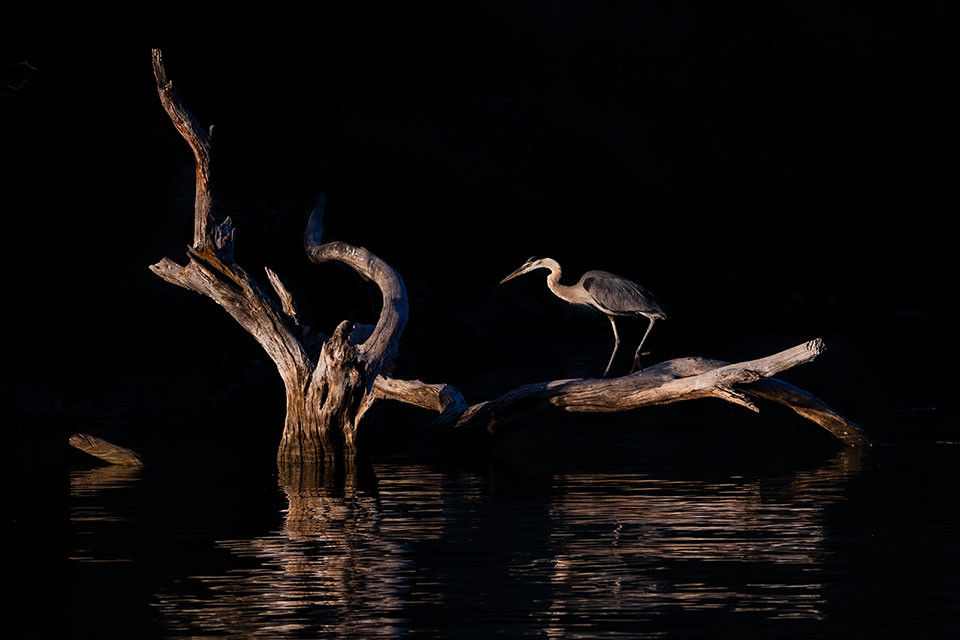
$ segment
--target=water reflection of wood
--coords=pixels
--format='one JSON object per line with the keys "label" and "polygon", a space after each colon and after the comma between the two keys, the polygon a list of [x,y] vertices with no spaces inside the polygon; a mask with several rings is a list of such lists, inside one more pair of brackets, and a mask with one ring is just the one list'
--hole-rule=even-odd
{"label": "water reflection of wood", "polygon": [[[218,545],[236,556],[256,561],[256,567],[199,578],[208,590],[204,598],[186,599],[180,594],[158,594],[158,604],[168,623],[177,633],[212,633],[243,637],[298,637],[308,629],[325,637],[386,638],[403,635],[403,613],[407,583],[413,572],[398,536],[397,523],[384,518],[376,487],[364,484],[362,475],[350,474],[334,479],[318,465],[281,465],[279,481],[288,501],[282,529],[271,534],[247,540],[222,541]],[[442,528],[442,520],[427,518],[406,534],[414,537],[437,536]],[[429,504],[439,496],[433,494],[419,498]]]}
{"label": "water reflection of wood", "polygon": [[[555,522],[550,540],[555,552],[550,578],[555,594],[545,621],[549,637],[568,637],[568,625],[600,604],[641,612],[653,612],[674,606],[685,610],[719,608],[774,617],[822,618],[825,599],[817,570],[828,554],[823,547],[825,509],[843,499],[844,485],[860,468],[860,454],[846,450],[822,468],[800,472],[789,478],[749,481],[737,478],[721,482],[667,480],[638,475],[620,476],[602,475],[557,477],[556,485],[558,496],[551,511]],[[722,573],[697,570],[703,562],[733,563],[736,568]],[[728,584],[704,581],[702,575],[730,577]]]}
{"label": "water reflection of wood", "polygon": [[495,627],[499,614],[547,637],[575,637],[581,623],[615,619],[630,622],[673,611],[683,615],[717,609],[765,618],[792,617],[815,620],[823,616],[825,597],[820,577],[832,554],[825,546],[826,511],[843,499],[847,479],[859,472],[859,457],[846,451],[822,467],[780,477],[755,479],[683,480],[639,474],[572,474],[514,484],[490,483],[491,477],[445,474],[427,466],[404,465],[382,472],[376,490],[351,476],[334,483],[316,467],[284,467],[279,480],[287,501],[282,527],[269,535],[217,543],[233,556],[225,571],[196,577],[156,596],[158,610],[171,635],[263,637],[396,637],[418,627],[420,614],[434,622],[449,610]]}
{"label": "water reflection of wood", "polygon": [[127,538],[120,544],[105,544],[100,541],[105,532],[115,535],[118,526],[130,522],[129,504],[104,499],[102,494],[107,491],[129,489],[137,486],[141,474],[139,468],[111,465],[70,473],[70,504],[69,517],[74,534],[69,556],[70,561],[86,563],[126,563],[132,561],[133,551]]}
{"label": "water reflection of wood", "polygon": [[93,468],[83,471],[72,472],[70,476],[70,492],[72,497],[77,497],[94,495],[106,489],[116,488],[128,486],[140,476],[140,470],[135,467],[113,465]]}

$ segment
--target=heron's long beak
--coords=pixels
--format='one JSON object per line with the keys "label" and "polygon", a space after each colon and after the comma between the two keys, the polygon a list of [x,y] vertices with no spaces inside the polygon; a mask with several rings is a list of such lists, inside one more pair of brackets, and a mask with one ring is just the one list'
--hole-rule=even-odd
{"label": "heron's long beak", "polygon": [[500,285],[530,270],[530,268],[528,265],[524,265],[517,269],[500,281]]}

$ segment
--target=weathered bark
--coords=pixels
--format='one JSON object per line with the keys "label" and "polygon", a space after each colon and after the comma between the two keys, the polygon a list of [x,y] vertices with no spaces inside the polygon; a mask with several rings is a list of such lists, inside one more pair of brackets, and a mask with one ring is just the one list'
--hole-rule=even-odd
{"label": "weathered bark", "polygon": [[286,421],[278,452],[279,462],[350,463],[357,453],[359,420],[377,400],[390,399],[421,406],[440,414],[424,435],[458,444],[495,442],[544,411],[555,407],[574,412],[611,412],[706,397],[716,397],[758,411],[749,396],[768,398],[786,405],[825,428],[851,446],[870,446],[873,442],[861,430],[808,393],[770,377],[814,358],[823,351],[823,342],[815,340],[771,356],[735,365],[696,357],[672,360],[620,378],[561,380],[523,386],[493,400],[468,406],[460,392],[448,385],[396,379],[381,374],[395,354],[409,314],[405,283],[390,265],[366,249],[340,242],[323,242],[322,231],[325,198],[322,194],[307,223],[303,244],[309,258],[316,263],[336,261],[349,266],[365,280],[377,285],[383,301],[376,326],[356,325],[343,321],[327,339],[302,326],[293,296],[274,272],[266,268],[266,275],[278,297],[278,303],[233,260],[235,230],[229,218],[214,227],[210,186],[210,137],[184,105],[166,76],[160,52],[153,50],[153,64],[161,102],[174,125],[193,150],[197,166],[193,245],[188,248],[185,266],[166,258],[149,268],[162,279],[215,300],[256,339],[276,365],[286,388]]}

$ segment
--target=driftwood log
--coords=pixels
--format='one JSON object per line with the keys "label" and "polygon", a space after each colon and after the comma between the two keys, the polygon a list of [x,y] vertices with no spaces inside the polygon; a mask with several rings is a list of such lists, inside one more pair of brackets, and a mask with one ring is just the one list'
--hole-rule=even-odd
{"label": "driftwood log", "polygon": [[304,242],[308,257],[315,262],[341,262],[378,287],[384,302],[375,327],[342,322],[327,336],[314,334],[300,322],[294,298],[272,270],[265,269],[276,300],[233,260],[235,230],[229,218],[214,225],[210,184],[210,137],[186,107],[168,79],[159,50],[153,50],[153,67],[161,103],[178,131],[192,149],[196,160],[196,189],[193,243],[187,249],[187,263],[182,265],[166,257],[150,267],[155,274],[169,282],[215,300],[257,340],[276,365],[286,389],[286,420],[277,458],[282,462],[350,462],[357,454],[357,430],[362,416],[378,400],[395,400],[438,412],[437,418],[424,430],[424,438],[444,439],[452,443],[491,443],[529,422],[533,416],[554,408],[572,412],[611,412],[706,397],[718,398],[758,411],[753,399],[762,397],[788,406],[851,446],[866,447],[874,444],[867,434],[810,394],[771,376],[815,358],[825,347],[818,339],[757,360],[732,364],[701,358],[678,358],[621,378],[560,380],[523,386],[490,401],[469,405],[453,386],[392,378],[383,369],[393,358],[408,317],[407,295],[402,279],[390,265],[366,249],[340,242],[324,242],[322,224],[326,197],[321,196],[307,223]]}
{"label": "driftwood log", "polygon": [[145,466],[143,459],[132,450],[119,446],[97,437],[87,434],[78,433],[73,435],[69,439],[69,444],[74,447],[91,455],[114,465],[139,469]]}

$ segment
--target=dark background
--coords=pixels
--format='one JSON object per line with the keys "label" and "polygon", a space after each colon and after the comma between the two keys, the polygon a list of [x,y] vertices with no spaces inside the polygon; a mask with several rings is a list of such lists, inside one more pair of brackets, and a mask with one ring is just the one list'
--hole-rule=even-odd
{"label": "dark background", "polygon": [[[212,302],[161,281],[146,268],[166,255],[181,261],[192,234],[193,158],[160,106],[150,66],[150,46],[163,48],[169,75],[200,122],[214,125],[216,218],[230,214],[237,226],[237,261],[263,283],[262,265],[273,267],[295,293],[309,325],[326,332],[344,318],[370,322],[379,304],[350,272],[309,264],[300,246],[305,220],[319,192],[326,192],[328,236],[368,247],[396,267],[408,286],[412,310],[396,374],[456,384],[475,402],[527,381],[600,374],[612,343],[607,321],[554,299],[540,273],[498,287],[497,282],[531,254],[556,258],[572,283],[587,269],[606,269],[633,279],[655,292],[675,314],[650,334],[650,362],[690,354],[734,360],[763,356],[819,336],[830,349],[813,364],[787,374],[886,442],[955,440],[954,416],[946,404],[946,309],[951,292],[958,102],[955,96],[957,40],[944,3],[771,3],[421,2],[403,6],[318,2],[309,16],[282,4],[238,3],[228,10],[109,14],[76,9],[4,8],[0,25],[3,190],[6,249],[4,403],[22,461],[63,461],[66,435],[85,430],[150,453],[191,438],[276,447],[283,414],[282,383],[257,345]],[[624,328],[626,353],[642,334],[642,322]],[[711,403],[705,411],[742,411]]]}

